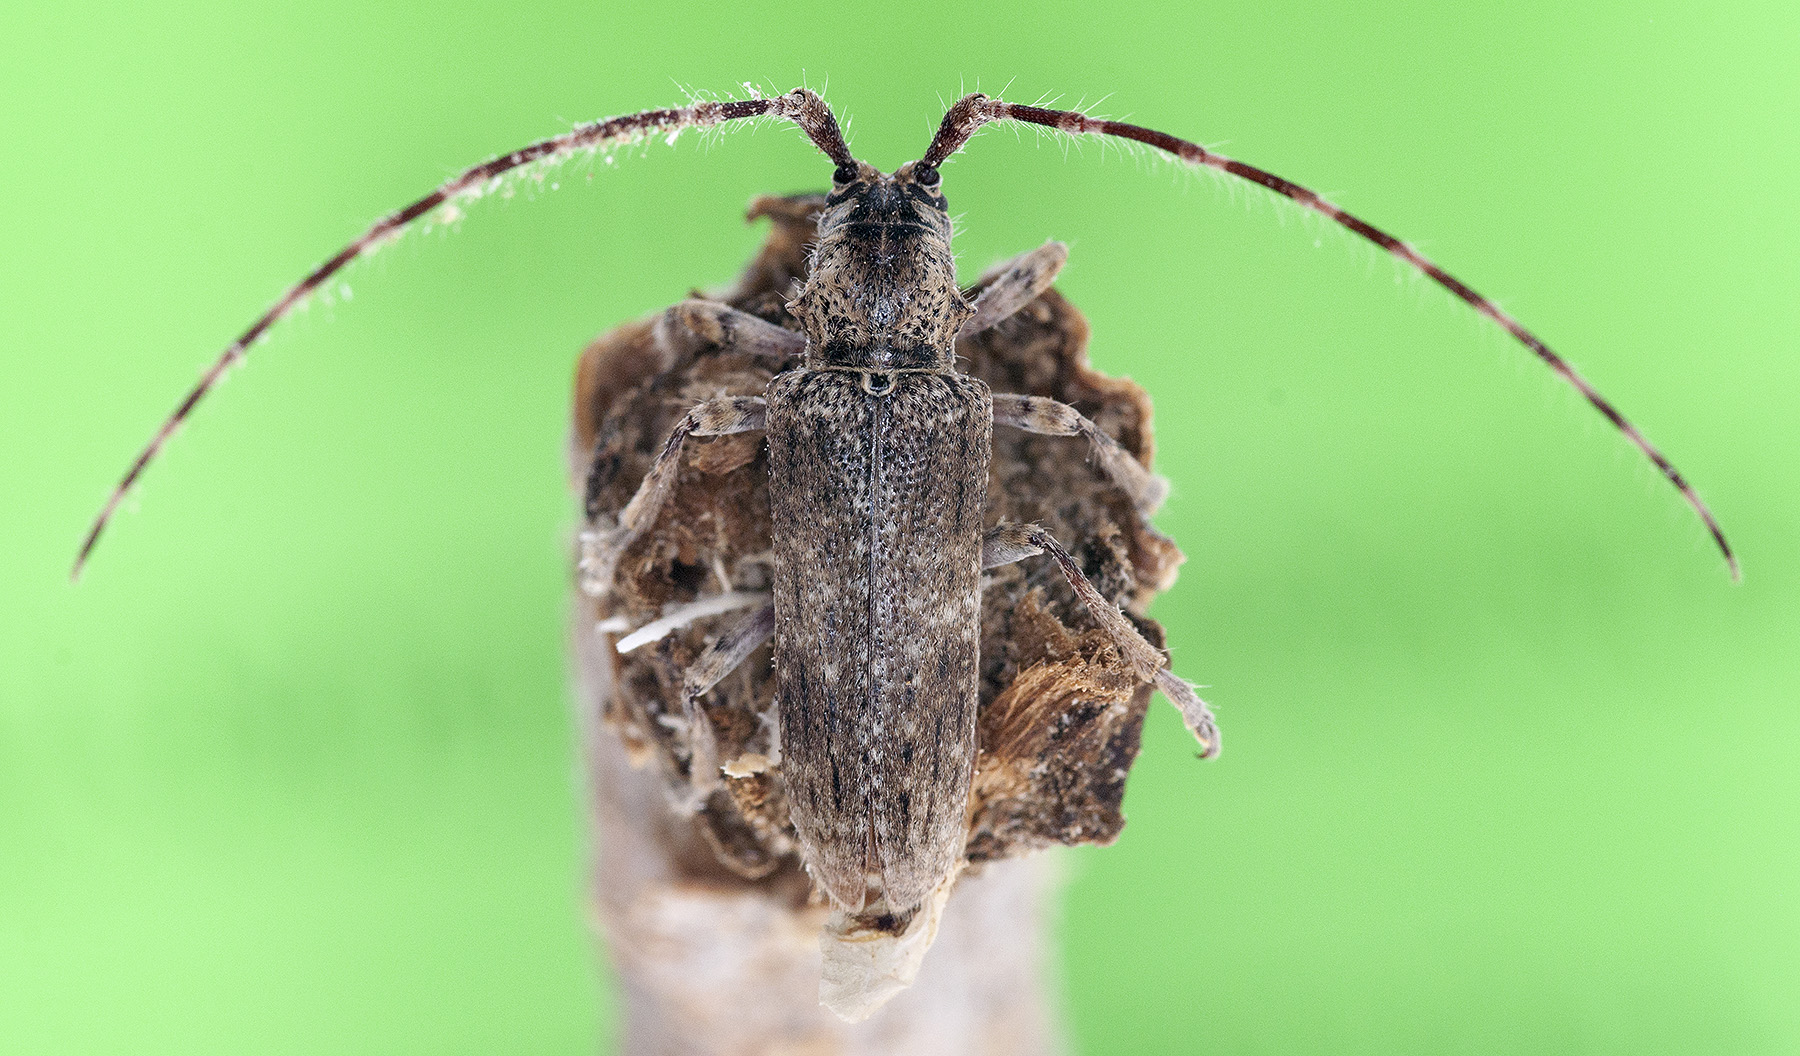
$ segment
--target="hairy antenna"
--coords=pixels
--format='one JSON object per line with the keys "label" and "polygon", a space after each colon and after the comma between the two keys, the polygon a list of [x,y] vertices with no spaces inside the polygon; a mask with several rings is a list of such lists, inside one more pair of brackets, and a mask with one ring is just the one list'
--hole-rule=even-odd
{"label": "hairy antenna", "polygon": [[1727,562],[1733,580],[1740,579],[1740,566],[1715,517],[1672,463],[1596,389],[1538,337],[1482,295],[1438,267],[1411,246],[1334,205],[1312,191],[1262,169],[1213,153],[1196,144],[1156,130],[1121,122],[1091,118],[1079,112],[1016,104],[976,93],[963,97],[949,109],[919,165],[935,168],[960,150],[976,131],[989,122],[1009,120],[1044,126],[1072,135],[1113,136],[1145,144],[1172,155],[1190,166],[1212,168],[1261,186],[1335,222],[1408,264],[1504,329],[1577,390],[1657,467],[1699,516]]}
{"label": "hairy antenna", "polygon": [[219,355],[142,450],[99,512],[82,544],[70,575],[76,579],[121,502],[197,404],[266,332],[341,269],[387,241],[419,217],[459,198],[480,194],[491,181],[526,164],[556,161],[580,152],[606,149],[659,134],[672,135],[686,129],[711,127],[738,120],[769,116],[793,121],[837,166],[854,168],[855,161],[827,104],[811,90],[800,88],[781,96],[737,101],[701,101],[685,107],[644,111],[581,125],[564,134],[539,141],[465,170],[423,197],[375,222],[362,234],[291,287]]}

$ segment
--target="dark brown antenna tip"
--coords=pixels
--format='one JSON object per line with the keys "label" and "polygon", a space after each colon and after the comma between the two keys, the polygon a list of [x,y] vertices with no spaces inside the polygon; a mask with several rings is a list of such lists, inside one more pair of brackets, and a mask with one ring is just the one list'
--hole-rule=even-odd
{"label": "dark brown antenna tip", "polygon": [[709,100],[678,108],[650,110],[589,123],[471,167],[423,197],[375,222],[369,229],[295,284],[223,351],[142,450],[108,498],[85,536],[71,571],[71,582],[76,581],[121,502],[193,409],[256,341],[341,269],[380,246],[423,215],[443,205],[484,195],[502,175],[529,164],[555,162],[580,152],[604,150],[653,135],[671,136],[686,129],[708,127],[748,118],[774,115],[794,122],[837,164],[854,163],[831,110],[817,94],[803,87],[781,96],[724,102]]}
{"label": "dark brown antenna tip", "polygon": [[1130,124],[1088,117],[1083,113],[1010,103],[972,93],[950,106],[922,161],[935,167],[957,152],[981,126],[992,121],[1011,120],[1047,127],[1069,135],[1111,136],[1142,143],[1172,155],[1189,166],[1209,168],[1251,182],[1325,217],[1384,250],[1450,292],[1506,331],[1573,387],[1637,447],[1665,477],[1700,518],[1725,560],[1734,583],[1742,580],[1739,563],[1714,515],[1674,466],[1613,405],[1544,342],[1491,301],[1433,263],[1408,244],[1331,203],[1313,191],[1267,171],[1211,152],[1195,143],[1159,131]]}

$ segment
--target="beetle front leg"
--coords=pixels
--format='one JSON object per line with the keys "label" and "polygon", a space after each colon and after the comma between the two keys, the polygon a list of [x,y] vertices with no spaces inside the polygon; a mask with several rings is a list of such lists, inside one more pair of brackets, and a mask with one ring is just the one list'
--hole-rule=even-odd
{"label": "beetle front leg", "polygon": [[1114,485],[1125,491],[1138,511],[1147,516],[1160,506],[1168,491],[1167,481],[1144,467],[1129,451],[1073,407],[1049,398],[1007,394],[993,394],[994,422],[1039,435],[1081,436],[1088,440],[1103,472]]}
{"label": "beetle front leg", "polygon": [[804,334],[787,329],[716,301],[694,298],[679,303],[667,309],[659,323],[659,328],[678,328],[723,351],[732,351],[783,361],[803,354],[807,345]]}
{"label": "beetle front leg", "polygon": [[1220,734],[1210,709],[1189,684],[1171,672],[1161,652],[1145,640],[1125,616],[1094,587],[1068,552],[1041,525],[1002,523],[987,532],[983,539],[982,564],[984,569],[1010,564],[1034,555],[1047,554],[1054,560],[1079,599],[1098,622],[1141,679],[1155,685],[1181,712],[1186,725],[1202,746],[1202,759],[1216,756],[1220,749]]}
{"label": "beetle front leg", "polygon": [[685,440],[690,436],[730,435],[765,430],[768,404],[762,397],[721,397],[697,405],[676,425],[632,499],[619,515],[617,526],[609,530],[590,529],[581,533],[583,589],[592,596],[605,596],[610,590],[619,557],[651,527],[675,485]]}
{"label": "beetle front leg", "polygon": [[970,337],[991,328],[1014,314],[1049,288],[1068,257],[1068,247],[1064,243],[1052,241],[1036,249],[1019,254],[994,269],[999,275],[979,293],[973,304],[973,313],[958,331],[958,338]]}

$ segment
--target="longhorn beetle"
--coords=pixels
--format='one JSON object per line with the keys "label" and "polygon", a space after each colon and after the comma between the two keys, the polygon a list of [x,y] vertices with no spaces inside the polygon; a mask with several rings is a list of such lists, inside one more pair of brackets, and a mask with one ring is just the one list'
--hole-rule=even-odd
{"label": "longhorn beetle", "polygon": [[695,405],[675,427],[617,523],[593,527],[582,538],[583,587],[605,593],[622,554],[649,528],[671,493],[687,438],[757,433],[766,436],[774,566],[771,597],[713,643],[686,674],[684,688],[700,780],[717,775],[718,761],[704,752],[706,719],[693,702],[772,637],[783,779],[802,859],[818,887],[844,911],[879,904],[900,915],[912,914],[954,879],[961,858],[975,752],[981,571],[1036,555],[1048,555],[1137,677],[1170,697],[1208,757],[1219,750],[1219,734],[1208,708],[1045,530],[1030,524],[983,525],[993,428],[1081,438],[1102,473],[1146,516],[1161,502],[1164,484],[1089,419],[1056,400],[996,393],[955,367],[955,341],[997,325],[1047,290],[1068,253],[1058,242],[1018,255],[972,302],[958,289],[940,168],[988,122],[1023,122],[1073,135],[1123,138],[1257,184],[1353,231],[1431,279],[1503,328],[1577,390],[1659,469],[1700,517],[1736,577],[1737,563],[1719,525],[1678,471],[1595,389],[1524,326],[1406,244],[1288,180],[1153,129],[973,94],[952,105],[922,157],[887,174],[853,157],[828,106],[812,91],[647,111],[591,123],[476,166],[377,223],[295,285],[221,354],[133,463],[92,526],[75,564],[78,573],[116,507],[195,405],[256,340],[337,271],[430,211],[482,193],[510,170],[649,137],[762,117],[795,123],[835,165],[805,283],[788,304],[800,330],[785,328],[711,300],[683,301],[667,317],[698,338],[782,365],[762,396],[721,397]]}

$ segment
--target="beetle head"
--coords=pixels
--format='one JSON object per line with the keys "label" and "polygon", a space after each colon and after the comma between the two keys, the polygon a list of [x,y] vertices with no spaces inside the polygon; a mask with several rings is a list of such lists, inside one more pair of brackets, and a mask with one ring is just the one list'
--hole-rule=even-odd
{"label": "beetle head", "polygon": [[936,167],[912,161],[889,175],[864,162],[839,164],[818,227],[818,237],[806,286],[790,306],[807,330],[813,365],[889,369],[952,369],[955,335],[970,312],[956,283],[951,226]]}

